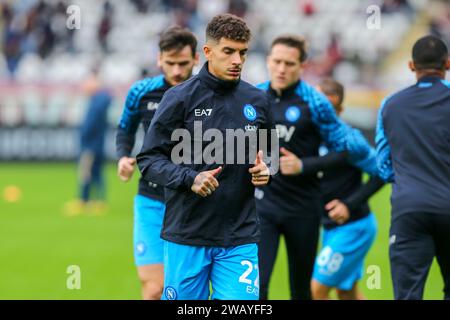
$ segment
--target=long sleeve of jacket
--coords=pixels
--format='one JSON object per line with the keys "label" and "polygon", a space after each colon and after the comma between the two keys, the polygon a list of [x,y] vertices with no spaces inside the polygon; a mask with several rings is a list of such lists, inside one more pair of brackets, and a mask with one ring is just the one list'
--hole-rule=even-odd
{"label": "long sleeve of jacket", "polygon": [[385,183],[381,178],[375,176],[370,178],[368,182],[364,184],[356,191],[348,197],[342,200],[343,203],[345,203],[349,210],[352,211],[359,207],[364,203],[368,201],[375,193],[383,187]]}
{"label": "long sleeve of jacket", "polygon": [[347,151],[350,158],[350,162],[362,170],[373,176],[377,175],[376,156],[375,151],[359,130],[351,127],[338,118],[332,105],[327,98],[309,85],[302,81],[297,89],[297,93],[309,104],[312,115],[312,120],[318,129],[322,139],[330,150],[338,152]]}
{"label": "long sleeve of jacket", "polygon": [[137,162],[141,173],[144,178],[171,189],[189,190],[191,187],[198,173],[194,170],[181,164],[175,164],[171,159],[171,153],[173,148],[179,141],[172,141],[172,134],[177,129],[183,129],[184,119],[184,110],[183,103],[173,90],[168,90],[164,96],[145,136],[143,146],[141,151],[137,156]]}
{"label": "long sleeve of jacket", "polygon": [[380,176],[384,181],[389,182],[394,182],[394,173],[392,165],[390,146],[384,130],[383,119],[383,113],[386,103],[387,99],[384,99],[380,108],[377,121],[376,133],[376,137],[377,163]]}
{"label": "long sleeve of jacket", "polygon": [[320,171],[328,170],[338,168],[348,163],[348,152],[344,151],[345,152],[330,152],[323,156],[319,156],[307,157],[301,159],[302,163],[302,170],[301,174],[315,174]]}

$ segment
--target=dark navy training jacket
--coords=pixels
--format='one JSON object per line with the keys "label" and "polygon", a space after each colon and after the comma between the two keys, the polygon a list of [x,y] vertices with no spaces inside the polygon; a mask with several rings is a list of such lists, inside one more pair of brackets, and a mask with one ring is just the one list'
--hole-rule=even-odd
{"label": "dark navy training jacket", "polygon": [[[269,94],[273,117],[280,139],[280,146],[285,148],[301,159],[318,156],[319,146],[323,143],[329,150],[338,152],[347,151],[349,155],[349,162],[366,172],[376,175],[377,171],[375,157],[375,152],[359,130],[350,127],[338,118],[333,107],[326,97],[304,81],[300,80],[284,90],[278,95],[270,86],[270,81],[257,86]],[[258,189],[255,195],[258,200],[257,205],[258,210],[261,214],[272,215],[281,215],[287,217],[318,217],[322,212],[323,204],[319,180],[317,176],[304,174],[294,175],[284,175],[280,173],[273,178],[270,185]]]}
{"label": "dark navy training jacket", "polygon": [[[216,129],[225,136],[227,129],[238,129],[244,132],[252,132],[271,128],[271,119],[267,97],[262,91],[241,80],[237,82],[222,81],[210,74],[207,62],[198,74],[189,80],[168,90],[164,96],[147,132],[142,150],[137,157],[138,165],[144,178],[165,186],[166,211],[161,238],[181,244],[207,246],[232,246],[257,242],[259,238],[259,221],[256,214],[254,196],[254,187],[251,182],[251,175],[248,171],[253,165],[254,159],[249,158],[250,148],[248,143],[243,153],[234,154],[234,163],[238,156],[243,156],[245,160],[243,164],[222,164],[218,161],[207,162],[204,158],[197,159],[195,150],[178,152],[180,142],[200,143],[204,151],[212,143],[211,138],[194,133],[194,124],[201,125],[204,134],[209,129]],[[197,174],[202,171],[215,169],[220,166],[224,168],[217,178],[220,185],[210,196],[204,198],[191,191],[191,187]],[[177,164],[172,150],[190,160]],[[228,155],[229,149],[224,147],[222,157],[225,161]],[[230,143],[225,138],[223,142]]]}
{"label": "dark navy training jacket", "polygon": [[427,76],[419,79],[417,83],[388,97],[383,101],[379,113],[376,138],[377,150],[377,161],[381,176],[384,180],[392,182],[392,193],[391,198],[393,219],[407,212],[422,212],[427,213],[450,214],[450,83],[435,76]]}

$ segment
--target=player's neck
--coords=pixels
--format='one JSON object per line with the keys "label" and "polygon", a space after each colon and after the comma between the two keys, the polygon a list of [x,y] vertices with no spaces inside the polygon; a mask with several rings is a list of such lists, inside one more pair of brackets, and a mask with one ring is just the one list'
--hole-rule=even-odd
{"label": "player's neck", "polygon": [[446,72],[443,70],[425,70],[421,71],[416,71],[416,78],[418,81],[422,78],[427,77],[438,77],[441,79],[445,79],[446,77]]}

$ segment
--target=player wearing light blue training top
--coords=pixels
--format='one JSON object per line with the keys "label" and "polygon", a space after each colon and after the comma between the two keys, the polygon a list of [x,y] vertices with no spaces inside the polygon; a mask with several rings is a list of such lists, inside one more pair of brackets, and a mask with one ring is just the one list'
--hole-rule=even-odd
{"label": "player wearing light blue training top", "polygon": [[[133,174],[136,161],[131,155],[132,150],[135,143],[135,136],[140,123],[146,132],[164,94],[169,88],[182,82],[191,76],[193,68],[198,62],[198,55],[196,51],[197,41],[195,37],[190,31],[177,27],[173,27],[165,31],[161,36],[159,44],[160,49],[158,63],[164,74],[154,77],[146,78],[135,83],[128,92],[123,112],[120,119],[116,139],[116,147],[119,160],[118,165],[118,174],[121,180],[128,181]],[[139,182],[139,192],[135,198],[134,209],[134,254],[140,280],[142,284],[143,299],[160,299],[162,293],[164,276],[163,271],[163,241],[160,237],[160,233],[165,209],[164,200],[164,188],[151,181],[147,181],[141,178]]]}

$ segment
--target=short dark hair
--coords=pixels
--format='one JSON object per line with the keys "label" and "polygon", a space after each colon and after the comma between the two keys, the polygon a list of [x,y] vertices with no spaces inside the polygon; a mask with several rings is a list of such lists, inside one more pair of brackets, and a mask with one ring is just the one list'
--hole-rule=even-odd
{"label": "short dark hair", "polygon": [[187,29],[178,26],[174,26],[167,29],[161,34],[159,42],[159,46],[160,52],[172,50],[174,49],[178,51],[182,50],[184,47],[189,46],[191,47],[192,55],[194,57],[197,49],[197,40],[195,36],[192,32]]}
{"label": "short dark hair", "polygon": [[296,35],[291,35],[287,34],[289,35],[283,35],[279,36],[273,40],[273,41],[270,48],[272,49],[275,45],[280,44],[281,44],[298,49],[300,54],[299,56],[300,62],[303,62],[307,60],[306,42],[304,38]]}
{"label": "short dark hair", "polygon": [[445,68],[446,61],[448,60],[448,49],[444,41],[435,36],[429,35],[421,38],[417,40],[413,47],[412,52],[412,57],[416,70],[431,69],[441,70]]}
{"label": "short dark hair", "polygon": [[323,78],[319,84],[319,86],[322,92],[326,95],[336,95],[338,98],[338,107],[341,105],[344,99],[344,86],[339,82],[331,78]]}
{"label": "short dark hair", "polygon": [[251,38],[251,32],[246,23],[243,19],[235,15],[231,14],[223,14],[214,16],[208,24],[206,30],[206,39],[209,40],[211,39],[219,42],[221,38],[225,38],[231,40],[241,42],[249,42]]}

